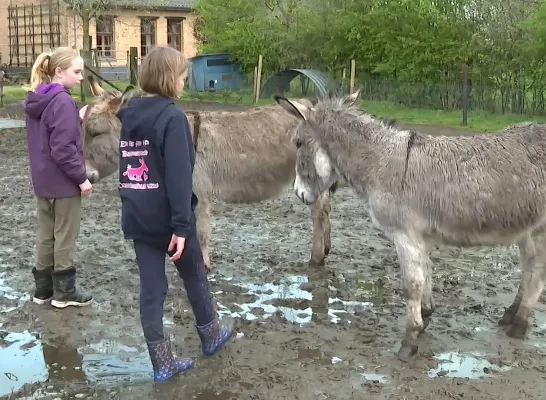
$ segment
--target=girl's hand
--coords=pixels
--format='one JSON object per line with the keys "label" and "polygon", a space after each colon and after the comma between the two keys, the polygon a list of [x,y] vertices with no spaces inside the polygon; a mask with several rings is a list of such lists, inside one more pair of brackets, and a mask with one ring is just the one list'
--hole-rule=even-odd
{"label": "girl's hand", "polygon": [[88,179],[79,185],[81,192],[82,196],[86,197],[87,196],[91,194],[92,190],[92,185]]}
{"label": "girl's hand", "polygon": [[181,258],[181,256],[185,246],[185,242],[186,238],[182,237],[179,237],[173,234],[168,248],[168,252],[172,252],[176,247],[176,251],[168,260],[174,262]]}

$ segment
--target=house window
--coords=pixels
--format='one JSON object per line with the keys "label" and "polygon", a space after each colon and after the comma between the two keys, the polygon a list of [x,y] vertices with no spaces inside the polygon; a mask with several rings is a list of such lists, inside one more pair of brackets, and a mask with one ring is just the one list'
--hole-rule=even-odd
{"label": "house window", "polygon": [[97,52],[100,57],[114,57],[114,16],[108,16],[104,15],[96,17],[96,46]]}
{"label": "house window", "polygon": [[167,18],[167,45],[179,51],[182,51],[182,18]]}
{"label": "house window", "polygon": [[156,18],[141,18],[141,57],[145,57],[148,52],[156,43]]}

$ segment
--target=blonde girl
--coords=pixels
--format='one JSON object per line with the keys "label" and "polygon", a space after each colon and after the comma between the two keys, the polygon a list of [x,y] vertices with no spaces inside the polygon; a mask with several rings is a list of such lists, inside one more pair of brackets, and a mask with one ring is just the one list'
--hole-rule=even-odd
{"label": "blonde girl", "polygon": [[35,292],[32,300],[40,305],[49,301],[53,307],[62,308],[73,306],[84,306],[91,303],[92,296],[82,292],[76,288],[76,270],[74,264],[76,248],[76,240],[79,234],[81,214],[81,198],[90,194],[93,187],[86,177],[85,164],[82,148],[81,123],[78,108],[69,91],[81,82],[84,63],[77,51],[66,47],[61,47],[52,52],[44,52],[37,57],[31,72],[30,87],[23,105],[26,116],[27,144],[31,181],[37,204],[36,259],[36,263],[32,271],[35,281]]}

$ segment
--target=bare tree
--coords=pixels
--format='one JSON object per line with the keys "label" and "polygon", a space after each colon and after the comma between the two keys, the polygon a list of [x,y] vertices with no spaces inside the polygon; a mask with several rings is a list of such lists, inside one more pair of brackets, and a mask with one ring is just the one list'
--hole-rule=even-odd
{"label": "bare tree", "polygon": [[[105,10],[112,8],[113,4],[112,0],[64,0],[67,5],[80,17],[82,22],[83,40],[82,57],[85,63],[85,65],[90,67],[93,65],[92,52],[92,46],[90,32],[90,21],[98,16]],[[91,96],[91,91],[87,84],[82,86],[83,91],[82,102],[87,96]],[[88,71],[84,71],[84,75],[87,75]]]}

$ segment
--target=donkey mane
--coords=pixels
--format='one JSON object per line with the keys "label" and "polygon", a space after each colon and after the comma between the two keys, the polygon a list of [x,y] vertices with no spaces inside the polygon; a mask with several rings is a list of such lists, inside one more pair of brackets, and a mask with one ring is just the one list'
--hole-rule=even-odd
{"label": "donkey mane", "polygon": [[374,116],[362,110],[353,104],[349,104],[342,98],[327,98],[316,104],[314,108],[316,117],[316,122],[318,131],[322,131],[324,122],[331,126],[334,121],[339,128],[334,131],[327,133],[333,140],[344,140],[343,137],[347,140],[364,137],[368,140],[384,142],[386,140],[391,143],[395,137],[397,137],[413,141],[415,137],[422,134],[415,131],[402,130],[396,127],[396,120],[390,119],[385,119]]}

